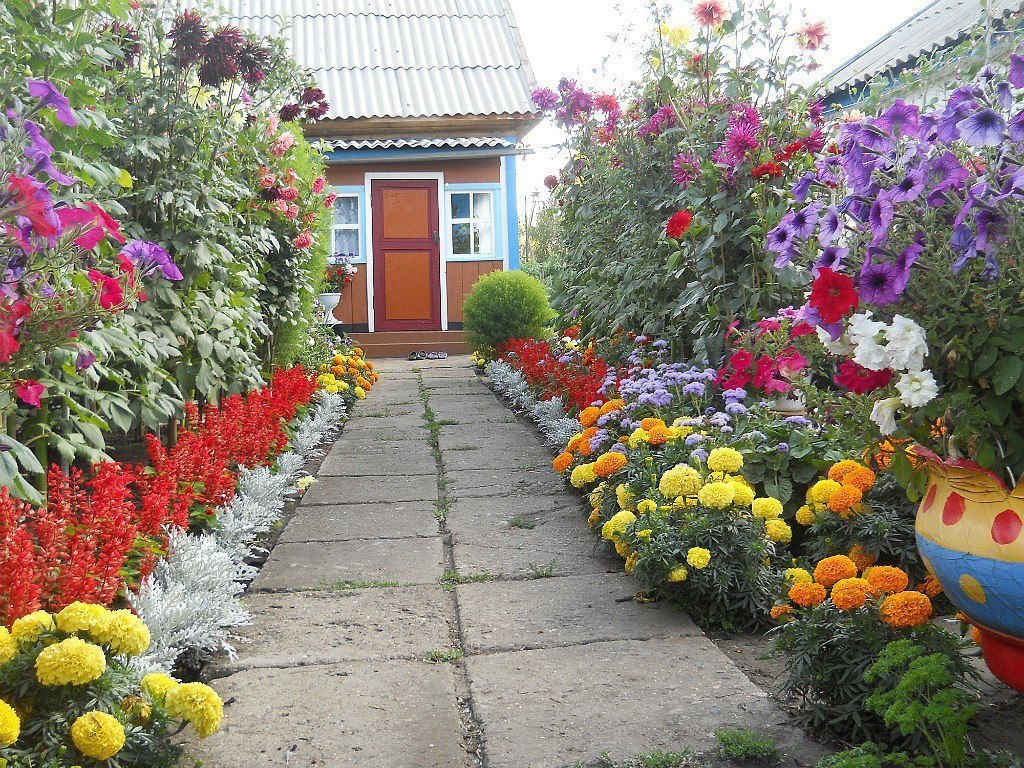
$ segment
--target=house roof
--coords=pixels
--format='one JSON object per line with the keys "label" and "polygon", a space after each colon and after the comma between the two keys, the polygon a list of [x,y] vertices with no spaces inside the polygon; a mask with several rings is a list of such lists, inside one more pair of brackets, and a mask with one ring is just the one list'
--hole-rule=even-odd
{"label": "house roof", "polygon": [[221,5],[232,22],[260,34],[284,33],[290,50],[300,65],[313,71],[331,106],[327,119],[387,119],[506,115],[527,117],[537,114],[530,97],[535,80],[508,0],[227,0]]}
{"label": "house roof", "polygon": [[519,149],[517,143],[500,137],[438,137],[432,138],[365,139],[325,141],[326,146],[331,150],[374,149]]}
{"label": "house roof", "polygon": [[[825,95],[830,96],[842,91],[860,88],[876,75],[913,65],[921,56],[956,45],[977,27],[985,12],[981,0],[936,0],[875,41],[822,79]],[[989,0],[989,9],[994,18],[1001,18],[1022,8],[1022,0]]]}

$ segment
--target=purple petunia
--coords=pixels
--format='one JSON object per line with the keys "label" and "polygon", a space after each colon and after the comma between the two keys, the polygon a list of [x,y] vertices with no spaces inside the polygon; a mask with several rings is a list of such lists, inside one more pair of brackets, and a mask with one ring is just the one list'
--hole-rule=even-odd
{"label": "purple petunia", "polygon": [[823,210],[818,219],[818,237],[819,243],[823,246],[829,246],[837,236],[841,229],[842,225],[837,209],[833,206],[830,206]]}
{"label": "purple petunia", "polygon": [[993,109],[987,108],[978,111],[957,123],[957,127],[961,137],[968,145],[976,147],[997,146],[1004,138],[1006,134],[1006,123],[1003,117]]}
{"label": "purple petunia", "polygon": [[43,80],[27,79],[29,95],[40,100],[37,105],[38,110],[51,107],[55,110],[57,118],[61,123],[70,127],[77,126],[77,121],[70,107],[68,99],[49,81]]}
{"label": "purple petunia", "polygon": [[121,253],[131,260],[142,272],[147,273],[159,269],[165,279],[172,281],[184,279],[182,274],[165,249],[155,243],[136,240],[131,240],[123,248]]}
{"label": "purple petunia", "polygon": [[74,183],[75,179],[60,171],[53,165],[51,157],[53,148],[43,136],[40,127],[34,122],[30,120],[25,120],[22,127],[30,139],[30,143],[23,150],[26,157],[33,165],[29,172],[34,175],[44,171],[53,181],[67,186]]}
{"label": "purple petunia", "polygon": [[870,260],[866,260],[861,270],[858,283],[858,289],[861,300],[879,307],[884,307],[896,302],[899,298],[899,292],[896,287],[898,279],[897,270],[890,264],[882,262],[874,263]]}
{"label": "purple petunia", "polygon": [[919,110],[918,106],[905,103],[902,99],[897,99],[892,106],[874,121],[874,126],[884,131],[894,138],[901,136],[917,137],[919,128],[918,122]]}
{"label": "purple petunia", "polygon": [[1024,87],[1024,56],[1014,53],[1010,58],[1009,75],[1008,73],[1009,80],[1012,86],[1017,89]]}

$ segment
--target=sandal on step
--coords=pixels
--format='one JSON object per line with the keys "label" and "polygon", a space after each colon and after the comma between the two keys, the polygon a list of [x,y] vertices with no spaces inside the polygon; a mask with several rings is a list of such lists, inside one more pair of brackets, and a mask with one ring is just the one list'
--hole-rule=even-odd
{"label": "sandal on step", "polygon": [[417,354],[415,351],[414,352],[410,352],[407,358],[408,361],[415,361],[418,359]]}
{"label": "sandal on step", "polygon": [[427,359],[427,354],[425,350],[420,350],[420,351],[416,353],[417,357],[416,359],[419,360],[423,360]]}
{"label": "sandal on step", "polygon": [[443,360],[448,358],[448,353],[445,351],[439,351],[437,354],[437,359]]}
{"label": "sandal on step", "polygon": [[427,355],[426,359],[431,360],[435,360],[439,359],[438,353],[432,351],[427,354]]}

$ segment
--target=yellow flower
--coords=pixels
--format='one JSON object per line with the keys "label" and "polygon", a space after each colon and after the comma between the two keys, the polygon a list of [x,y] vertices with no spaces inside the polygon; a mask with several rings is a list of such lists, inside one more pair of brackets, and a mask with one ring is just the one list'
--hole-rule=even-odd
{"label": "yellow flower", "polygon": [[597,509],[601,506],[605,493],[608,489],[608,483],[602,482],[591,491],[588,498],[591,507]]}
{"label": "yellow flower", "polygon": [[735,495],[732,484],[724,482],[713,482],[701,488],[698,492],[698,499],[701,504],[706,507],[720,509],[724,509],[732,504]]}
{"label": "yellow flower", "polygon": [[71,736],[76,747],[84,756],[99,760],[106,760],[118,753],[125,744],[125,731],[120,722],[109,714],[94,710],[79,717],[71,727]]}
{"label": "yellow flower", "polygon": [[149,647],[151,640],[150,631],[143,621],[128,610],[120,610],[110,613],[110,618],[105,631],[99,633],[96,637],[97,642],[107,646],[116,655],[126,655],[133,656],[141,654]]}
{"label": "yellow flower", "polygon": [[628,509],[634,505],[635,499],[635,495],[632,493],[628,484],[622,483],[616,487],[616,497],[620,509]]}
{"label": "yellow flower", "polygon": [[644,529],[637,532],[636,533],[637,538],[643,541],[649,541],[652,534],[652,529]]}
{"label": "yellow flower", "polygon": [[570,475],[570,483],[577,488],[582,488],[587,485],[596,481],[597,477],[593,463],[582,464],[573,469]]}
{"label": "yellow flower", "polygon": [[816,513],[807,505],[803,505],[797,510],[795,518],[798,523],[804,526],[810,526],[816,521]]}
{"label": "yellow flower", "polygon": [[806,569],[797,567],[787,568],[785,572],[785,581],[790,584],[801,583],[809,583],[813,581],[813,577],[811,575]]}
{"label": "yellow flower", "polygon": [[743,458],[740,452],[731,448],[715,448],[710,453],[707,459],[707,465],[710,470],[718,472],[736,472],[743,467]]}
{"label": "yellow flower", "polygon": [[746,483],[733,480],[728,481],[734,491],[734,498],[733,503],[738,506],[747,507],[753,503],[755,496],[755,491]]}
{"label": "yellow flower", "polygon": [[617,539],[615,542],[615,550],[622,558],[627,558],[632,552],[627,541],[623,539]]}
{"label": "yellow flower", "polygon": [[16,620],[11,627],[11,633],[15,640],[29,642],[35,641],[41,634],[55,631],[56,627],[54,621],[53,616],[45,611],[39,610],[26,615]]}
{"label": "yellow flower", "polygon": [[20,719],[17,713],[6,701],[0,700],[0,747],[7,747],[14,743],[18,738],[20,734]]}
{"label": "yellow flower", "polygon": [[662,476],[659,483],[659,490],[665,498],[672,499],[682,496],[692,496],[702,487],[703,483],[700,473],[692,467],[681,464],[666,471]]}
{"label": "yellow flower", "polygon": [[603,525],[601,533],[603,538],[607,540],[613,540],[625,533],[627,527],[635,521],[637,517],[631,512],[626,510],[622,510],[617,513]]}
{"label": "yellow flower", "polygon": [[627,573],[632,574],[635,568],[636,563],[638,559],[638,552],[633,552],[627,557],[625,565],[625,569]]}
{"label": "yellow flower", "polygon": [[152,705],[140,696],[128,696],[123,699],[120,706],[122,711],[132,724],[137,725],[142,725],[150,720],[152,713]]}
{"label": "yellow flower", "polygon": [[770,521],[781,517],[783,510],[783,506],[781,502],[776,499],[771,497],[754,499],[752,503],[752,514]]}
{"label": "yellow flower", "polygon": [[340,390],[338,386],[333,384],[329,384],[324,388],[328,393],[333,394],[337,394]]}
{"label": "yellow flower", "polygon": [[638,426],[629,437],[627,443],[629,446],[634,448],[646,443],[649,441],[650,436],[648,432]]}
{"label": "yellow flower", "polygon": [[688,550],[686,558],[687,564],[695,569],[700,570],[706,567],[710,563],[711,555],[709,549],[698,547],[693,547]]}
{"label": "yellow flower", "polygon": [[774,542],[784,544],[789,544],[792,539],[792,530],[788,524],[783,520],[779,519],[770,519],[766,521],[766,535]]}
{"label": "yellow flower", "polygon": [[354,393],[357,399],[363,399],[366,397],[366,393],[364,389],[357,385],[354,389]]}
{"label": "yellow flower", "polygon": [[102,649],[98,646],[77,637],[71,637],[44,649],[39,654],[35,663],[36,676],[40,684],[50,686],[73,685],[82,685],[98,679],[105,671],[106,659]]}
{"label": "yellow flower", "polygon": [[100,642],[97,637],[105,631],[110,621],[110,613],[104,606],[76,601],[67,606],[55,615],[54,620],[58,630],[68,634],[80,634]]}
{"label": "yellow flower", "polygon": [[658,507],[657,503],[655,501],[648,499],[640,501],[637,505],[637,511],[643,514],[651,514],[657,511]]}
{"label": "yellow flower", "polygon": [[205,738],[219,730],[223,717],[223,702],[213,689],[203,683],[185,683],[177,686],[168,693],[166,699],[166,710],[172,718],[188,721],[196,730],[200,738]]}
{"label": "yellow flower", "polygon": [[688,571],[685,566],[679,565],[674,568],[668,575],[668,581],[674,583],[680,583],[685,581],[688,576]]}
{"label": "yellow flower", "polygon": [[0,665],[4,665],[14,659],[20,650],[17,642],[8,630],[4,627],[0,626]]}
{"label": "yellow flower", "polygon": [[666,43],[675,48],[682,48],[688,44],[692,38],[692,32],[688,26],[679,26],[671,27],[663,23],[660,28],[661,34]]}
{"label": "yellow flower", "polygon": [[808,491],[807,496],[808,501],[820,504],[827,504],[828,500],[833,493],[842,487],[839,483],[833,480],[826,479],[817,481]]}
{"label": "yellow flower", "polygon": [[142,691],[146,694],[154,701],[158,702],[163,700],[169,692],[179,685],[178,681],[165,674],[153,672],[146,675],[141,679],[140,683]]}

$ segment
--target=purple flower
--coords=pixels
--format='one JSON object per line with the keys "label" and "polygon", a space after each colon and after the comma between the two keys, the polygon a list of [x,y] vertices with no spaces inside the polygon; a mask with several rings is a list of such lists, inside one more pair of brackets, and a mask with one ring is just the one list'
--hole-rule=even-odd
{"label": "purple flower", "polygon": [[703,397],[707,388],[704,383],[698,381],[686,384],[682,389],[683,394],[686,395],[698,397]]}
{"label": "purple flower", "polygon": [[996,86],[996,100],[1000,107],[1004,109],[1012,108],[1014,99],[1010,83],[1003,81]]}
{"label": "purple flower", "polygon": [[818,220],[818,213],[822,206],[820,203],[812,203],[801,210],[794,212],[791,221],[790,226],[795,236],[805,239],[810,237],[813,233],[816,227]]}
{"label": "purple flower", "polygon": [[896,288],[898,277],[897,271],[892,265],[882,262],[876,263],[866,260],[860,273],[858,285],[861,300],[882,307],[887,306],[899,300],[899,292]]}
{"label": "purple flower", "polygon": [[917,137],[919,128],[918,122],[919,106],[906,104],[902,99],[897,99],[893,105],[874,121],[874,126],[884,131],[894,138],[901,136]]}
{"label": "purple flower", "polygon": [[742,388],[734,388],[723,391],[723,398],[727,401],[737,401],[745,399],[748,394],[746,390]]}
{"label": "purple flower", "polygon": [[744,415],[747,411],[746,406],[739,402],[728,402],[724,408],[726,412],[732,415]]}
{"label": "purple flower", "polygon": [[815,277],[821,268],[828,268],[834,270],[838,270],[844,260],[849,253],[849,249],[832,246],[827,246],[822,251],[812,270]]}
{"label": "purple flower", "polygon": [[82,348],[79,352],[76,358],[75,366],[76,372],[81,373],[93,365],[96,361],[96,355],[89,350]]}
{"label": "purple flower", "polygon": [[58,120],[65,125],[73,127],[77,125],[77,121],[71,110],[68,99],[49,81],[43,80],[28,79],[27,82],[29,94],[35,98],[40,99],[36,109],[43,109],[49,107],[54,108]]}
{"label": "purple flower", "polygon": [[549,88],[537,88],[532,91],[531,97],[534,104],[543,111],[549,111],[553,109],[557,106],[559,99],[557,94]]}
{"label": "purple flower", "polygon": [[767,236],[767,249],[772,252],[781,253],[792,252],[795,246],[794,239],[794,231],[791,224],[794,214],[790,212],[780,221],[779,225],[770,231]]}
{"label": "purple flower", "polygon": [[895,288],[898,293],[902,293],[908,283],[911,269],[913,265],[924,251],[924,233],[921,231],[917,231],[914,242],[902,251],[897,258],[894,266],[897,272],[897,277]]}
{"label": "purple flower", "polygon": [[995,146],[1001,143],[1006,133],[1006,122],[994,109],[985,108],[964,119],[957,123],[957,127],[960,132],[961,137],[968,145],[976,147]]}
{"label": "purple flower", "polygon": [[784,454],[788,453],[790,450],[790,446],[785,442],[780,442],[777,447],[778,452]]}
{"label": "purple flower", "polygon": [[692,153],[684,152],[680,152],[675,158],[673,162],[673,179],[674,183],[684,188],[688,187],[691,183],[697,179],[699,175],[699,165],[697,159]]}
{"label": "purple flower", "polygon": [[871,205],[869,216],[869,223],[872,234],[871,245],[876,246],[884,242],[887,238],[889,229],[893,220],[894,210],[893,203],[886,194],[880,194]]}
{"label": "purple flower", "polygon": [[134,263],[145,274],[159,268],[165,279],[172,281],[184,279],[182,274],[165,249],[154,243],[144,241],[132,240],[123,247],[122,253]]}
{"label": "purple flower", "polygon": [[805,172],[793,187],[792,194],[799,204],[803,204],[810,190],[811,185],[815,179],[815,174],[812,172]]}
{"label": "purple flower", "polygon": [[691,459],[696,461],[702,463],[706,461],[709,455],[707,451],[703,449],[697,449],[692,451],[690,455]]}
{"label": "purple flower", "polygon": [[686,446],[691,447],[697,445],[705,440],[704,436],[700,434],[691,434],[686,437],[684,441]]}
{"label": "purple flower", "polygon": [[1024,56],[1015,53],[1010,56],[1009,79],[1012,86],[1017,89],[1024,87]]}
{"label": "purple flower", "polygon": [[948,151],[934,159],[931,168],[933,176],[932,182],[936,190],[941,191],[953,188],[959,188],[967,178],[969,174],[968,170],[961,164],[952,152]]}
{"label": "purple flower", "polygon": [[923,170],[919,168],[908,172],[900,182],[890,192],[889,197],[894,203],[905,202],[909,202],[919,197],[925,186],[925,175]]}
{"label": "purple flower", "polygon": [[1024,142],[1024,111],[1017,113],[1010,121],[1008,126],[1010,139],[1016,143]]}
{"label": "purple flower", "polygon": [[819,243],[823,246],[827,246],[831,244],[840,231],[842,224],[838,212],[834,206],[830,206],[821,213],[818,219],[818,224],[819,230],[818,235]]}
{"label": "purple flower", "polygon": [[58,170],[53,164],[51,158],[53,148],[43,136],[41,130],[37,124],[30,120],[25,120],[22,126],[30,140],[30,144],[24,148],[24,155],[34,164],[29,172],[34,175],[40,172],[44,172],[54,181],[64,185],[70,185],[74,183],[75,179]]}
{"label": "purple flower", "polygon": [[809,420],[802,416],[795,415],[788,417],[784,420],[786,424],[794,426],[806,426],[810,424]]}

